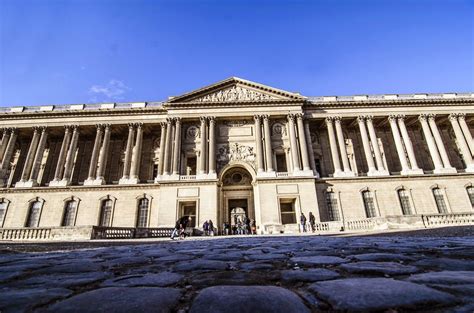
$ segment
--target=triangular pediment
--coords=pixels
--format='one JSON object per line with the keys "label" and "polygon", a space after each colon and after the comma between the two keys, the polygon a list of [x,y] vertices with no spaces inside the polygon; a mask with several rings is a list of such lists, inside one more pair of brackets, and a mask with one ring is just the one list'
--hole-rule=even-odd
{"label": "triangular pediment", "polygon": [[238,78],[233,77],[214,84],[185,94],[181,96],[171,98],[167,101],[171,104],[184,103],[215,103],[238,102],[276,102],[287,101],[304,100],[306,98],[296,93],[289,92],[278,89],[253,82]]}

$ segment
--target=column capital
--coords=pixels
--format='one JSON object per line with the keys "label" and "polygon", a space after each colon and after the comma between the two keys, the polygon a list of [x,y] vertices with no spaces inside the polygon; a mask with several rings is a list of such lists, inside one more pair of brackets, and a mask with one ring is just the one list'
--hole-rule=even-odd
{"label": "column capital", "polygon": [[135,123],[135,126],[138,128],[142,128],[144,124],[141,122],[137,122],[139,123]]}
{"label": "column capital", "polygon": [[260,116],[264,119],[263,120],[269,121],[270,117],[268,114],[264,114]]}
{"label": "column capital", "polygon": [[298,120],[302,120],[304,116],[304,114],[302,113],[296,113],[295,116]]}
{"label": "column capital", "polygon": [[199,118],[201,122],[202,123],[206,123],[207,119],[207,117],[205,116],[200,116]]}
{"label": "column capital", "polygon": [[403,121],[405,118],[406,117],[405,114],[399,114],[395,116],[399,119],[397,120],[399,120]]}
{"label": "column capital", "polygon": [[325,119],[326,124],[332,124],[334,117],[330,116],[327,116]]}
{"label": "column capital", "polygon": [[254,120],[260,122],[260,120],[262,116],[261,115],[257,115],[257,114],[253,116]]}
{"label": "column capital", "polygon": [[360,123],[363,123],[365,121],[366,117],[367,116],[360,115],[357,117],[357,121]]}
{"label": "column capital", "polygon": [[172,124],[173,120],[174,119],[169,117],[167,118],[166,119],[166,124],[168,125]]}
{"label": "column capital", "polygon": [[389,115],[388,119],[389,121],[390,122],[396,122],[397,120],[397,115]]}
{"label": "column capital", "polygon": [[160,123],[160,127],[162,128],[166,127],[167,123],[168,122],[162,121]]}
{"label": "column capital", "polygon": [[365,119],[368,121],[373,121],[374,118],[373,115],[365,115]]}
{"label": "column capital", "polygon": [[428,114],[420,114],[418,117],[419,121],[422,122],[426,121],[428,118]]}
{"label": "column capital", "polygon": [[341,123],[342,119],[340,116],[335,116],[333,119],[335,123]]}
{"label": "column capital", "polygon": [[296,117],[295,114],[291,113],[290,112],[287,116],[288,121],[294,121],[295,117]]}
{"label": "column capital", "polygon": [[465,120],[465,118],[466,114],[464,113],[458,113],[457,115],[459,120]]}
{"label": "column capital", "polygon": [[457,113],[451,113],[449,116],[449,120],[452,121],[457,121],[458,115]]}
{"label": "column capital", "polygon": [[437,114],[428,114],[427,117],[429,121],[433,120],[434,122],[436,115]]}
{"label": "column capital", "polygon": [[215,122],[216,117],[214,116],[211,116],[207,117],[207,118],[211,124],[212,121],[212,123],[216,123]]}

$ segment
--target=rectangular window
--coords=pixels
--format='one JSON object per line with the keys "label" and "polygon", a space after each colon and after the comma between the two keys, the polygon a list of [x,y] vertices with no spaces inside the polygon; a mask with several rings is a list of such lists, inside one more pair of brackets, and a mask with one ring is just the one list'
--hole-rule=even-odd
{"label": "rectangular window", "polygon": [[[467,186],[467,191],[470,201],[472,208],[474,208],[474,188],[473,186],[469,186],[468,188]],[[1,222],[1,218],[0,220]]]}
{"label": "rectangular window", "polygon": [[448,213],[447,207],[444,198],[444,196],[441,189],[439,188],[434,188],[433,191],[433,193],[437,207],[439,213],[444,214]]}
{"label": "rectangular window", "polygon": [[101,214],[99,226],[103,226],[106,227],[110,226],[111,219],[112,215],[112,200],[108,199],[110,200],[106,200],[102,201],[101,210]]}
{"label": "rectangular window", "polygon": [[399,190],[398,191],[398,195],[402,211],[403,215],[410,215],[413,213],[411,212],[410,199],[408,193],[405,189],[401,189]]}
{"label": "rectangular window", "polygon": [[30,206],[30,208],[27,222],[25,226],[28,227],[38,227],[39,224],[40,212],[42,204],[42,202],[38,201],[34,201]]}
{"label": "rectangular window", "polygon": [[196,155],[191,157],[187,157],[186,160],[186,175],[196,175],[197,161]]}
{"label": "rectangular window", "polygon": [[7,203],[5,202],[0,202],[0,227],[2,227],[4,218],[5,216]]}
{"label": "rectangular window", "polygon": [[369,191],[364,191],[362,193],[365,209],[367,218],[371,218],[376,216],[376,211],[374,201],[374,199],[371,192]]}
{"label": "rectangular window", "polygon": [[286,155],[283,153],[277,153],[276,156],[276,158],[277,172],[285,172],[289,171],[287,169]]}
{"label": "rectangular window", "polygon": [[149,201],[147,198],[143,198],[139,200],[138,208],[137,227],[142,227],[140,228],[147,227],[147,223],[149,206]]}
{"label": "rectangular window", "polygon": [[187,216],[191,217],[191,220],[187,226],[190,227],[196,227],[196,202],[181,202],[180,205],[180,215],[179,217]]}
{"label": "rectangular window", "polygon": [[296,224],[295,203],[295,199],[280,199],[280,204],[281,222],[283,225],[288,224]]}
{"label": "rectangular window", "polygon": [[337,195],[333,192],[329,192],[327,193],[326,194],[326,203],[328,212],[328,216],[330,221],[339,221],[340,217],[338,208],[338,204],[336,196]]}
{"label": "rectangular window", "polygon": [[62,226],[74,226],[74,222],[76,213],[77,202],[73,200],[67,202],[64,210],[64,214]]}

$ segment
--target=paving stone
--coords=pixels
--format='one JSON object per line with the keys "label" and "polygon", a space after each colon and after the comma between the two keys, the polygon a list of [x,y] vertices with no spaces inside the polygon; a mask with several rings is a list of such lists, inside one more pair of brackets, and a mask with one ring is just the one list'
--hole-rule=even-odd
{"label": "paving stone", "polygon": [[439,291],[425,286],[403,281],[399,281],[386,278],[349,278],[315,283],[309,286],[309,290],[315,292],[319,297],[328,302],[337,310],[358,311],[375,311],[402,308],[415,308],[425,305],[441,305],[452,304],[456,302],[455,297],[447,293]]}
{"label": "paving stone", "polygon": [[337,272],[331,270],[325,269],[309,269],[307,270],[285,270],[281,271],[281,280],[288,282],[313,282],[334,279],[340,276]]}
{"label": "paving stone", "polygon": [[69,262],[64,263],[59,265],[51,265],[47,266],[35,271],[35,273],[40,274],[66,273],[90,272],[94,272],[101,271],[104,267],[102,265],[86,259],[87,260],[77,260]]}
{"label": "paving stone", "polygon": [[239,268],[246,271],[263,270],[270,270],[274,268],[273,264],[268,261],[257,261],[253,262],[246,262],[239,264]]}
{"label": "paving stone", "polygon": [[277,273],[270,272],[272,273],[253,272],[253,273],[237,271],[226,271],[222,272],[213,272],[201,273],[193,276],[190,280],[191,285],[199,288],[220,285],[261,285],[262,281],[274,281],[278,280],[279,276]]}
{"label": "paving stone", "polygon": [[300,265],[335,265],[344,263],[349,262],[349,261],[339,257],[329,256],[303,256],[301,257],[295,257],[291,258],[291,261]]}
{"label": "paving stone", "polygon": [[288,258],[286,255],[278,253],[265,253],[267,254],[262,254],[248,255],[245,257],[251,260],[271,260],[284,259]]}
{"label": "paving stone", "polygon": [[441,270],[462,271],[474,271],[474,262],[471,260],[467,260],[447,258],[436,258],[428,257],[416,262],[413,265],[426,268],[430,270],[436,268]]}
{"label": "paving stone", "polygon": [[418,274],[410,276],[407,280],[418,283],[431,284],[474,284],[474,271],[442,271],[440,272],[431,272]]}
{"label": "paving stone", "polygon": [[310,312],[301,299],[294,293],[284,288],[272,286],[214,286],[202,290],[195,299],[191,306],[190,313],[199,313],[204,312],[209,313],[220,312],[224,312],[245,313],[263,312],[284,313],[301,313]]}
{"label": "paving stone", "polygon": [[42,288],[36,289],[0,289],[0,312],[4,313],[15,312],[25,312],[38,305],[45,304],[55,299],[66,297],[73,293],[72,291],[62,288],[54,288],[50,289]]}
{"label": "paving stone", "polygon": [[340,265],[341,268],[351,273],[377,273],[391,275],[395,275],[410,274],[415,273],[421,271],[414,266],[404,265],[399,263],[391,262],[380,262],[364,261],[359,262],[349,263]]}
{"label": "paving stone", "polygon": [[131,288],[121,287],[111,287],[109,288],[103,288],[94,290],[80,294],[56,303],[47,308],[46,312],[90,312],[92,307],[94,312],[112,312],[116,313],[143,312],[170,312],[178,303],[181,293],[178,289],[154,287],[135,287]]}
{"label": "paving stone", "polygon": [[171,272],[160,272],[162,273],[155,274],[151,273],[143,275],[134,275],[122,276],[112,279],[106,281],[101,284],[102,287],[123,287],[146,286],[151,286],[164,287],[172,285],[176,283],[181,280],[184,276],[180,274]]}
{"label": "paving stone", "polygon": [[180,262],[174,266],[174,270],[177,271],[181,271],[183,272],[192,271],[225,270],[229,267],[229,263],[227,262],[214,260],[196,259],[198,260]]}
{"label": "paving stone", "polygon": [[360,261],[411,261],[416,260],[412,257],[410,257],[402,254],[392,253],[363,253],[365,254],[350,255],[346,258],[350,259],[354,259]]}
{"label": "paving stone", "polygon": [[105,279],[108,275],[104,273],[100,272],[88,272],[86,273],[75,273],[77,274],[62,273],[54,275],[39,275],[27,278],[19,281],[15,281],[13,285],[23,287],[43,286],[44,287],[64,287],[66,288],[76,286],[87,285]]}

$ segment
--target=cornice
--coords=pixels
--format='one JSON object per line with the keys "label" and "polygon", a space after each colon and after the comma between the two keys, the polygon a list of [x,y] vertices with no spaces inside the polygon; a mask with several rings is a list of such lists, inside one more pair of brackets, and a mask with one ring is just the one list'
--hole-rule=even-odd
{"label": "cornice", "polygon": [[63,192],[68,191],[73,192],[92,191],[115,190],[127,190],[156,189],[160,189],[160,183],[155,183],[153,184],[148,184],[126,185],[111,185],[89,186],[77,186],[57,187],[53,187],[45,186],[41,187],[23,188],[0,188],[0,194],[26,193],[38,192],[45,193]]}
{"label": "cornice", "polygon": [[309,101],[305,102],[305,107],[328,108],[351,108],[355,107],[362,108],[376,108],[381,106],[385,107],[389,106],[396,107],[405,106],[409,105],[419,107],[424,107],[442,105],[448,106],[461,105],[470,105],[474,104],[474,99],[462,98],[460,99],[412,99],[408,100],[404,99],[394,100],[374,100],[352,101],[331,101],[317,102]]}
{"label": "cornice", "polygon": [[333,183],[337,182],[340,183],[351,183],[370,182],[393,181],[401,181],[401,180],[405,181],[409,180],[410,181],[422,180],[445,179],[474,178],[474,173],[455,173],[451,174],[429,174],[409,175],[411,176],[403,175],[375,176],[366,176],[348,177],[334,178],[328,177],[320,178],[316,180],[316,184]]}
{"label": "cornice", "polygon": [[174,109],[191,108],[195,109],[202,108],[216,108],[239,107],[251,107],[268,106],[275,105],[282,106],[288,105],[288,106],[297,104],[304,105],[307,101],[304,99],[283,99],[279,100],[271,99],[272,100],[246,101],[236,101],[214,102],[193,102],[195,101],[187,102],[179,102],[167,103],[163,106],[168,109]]}

